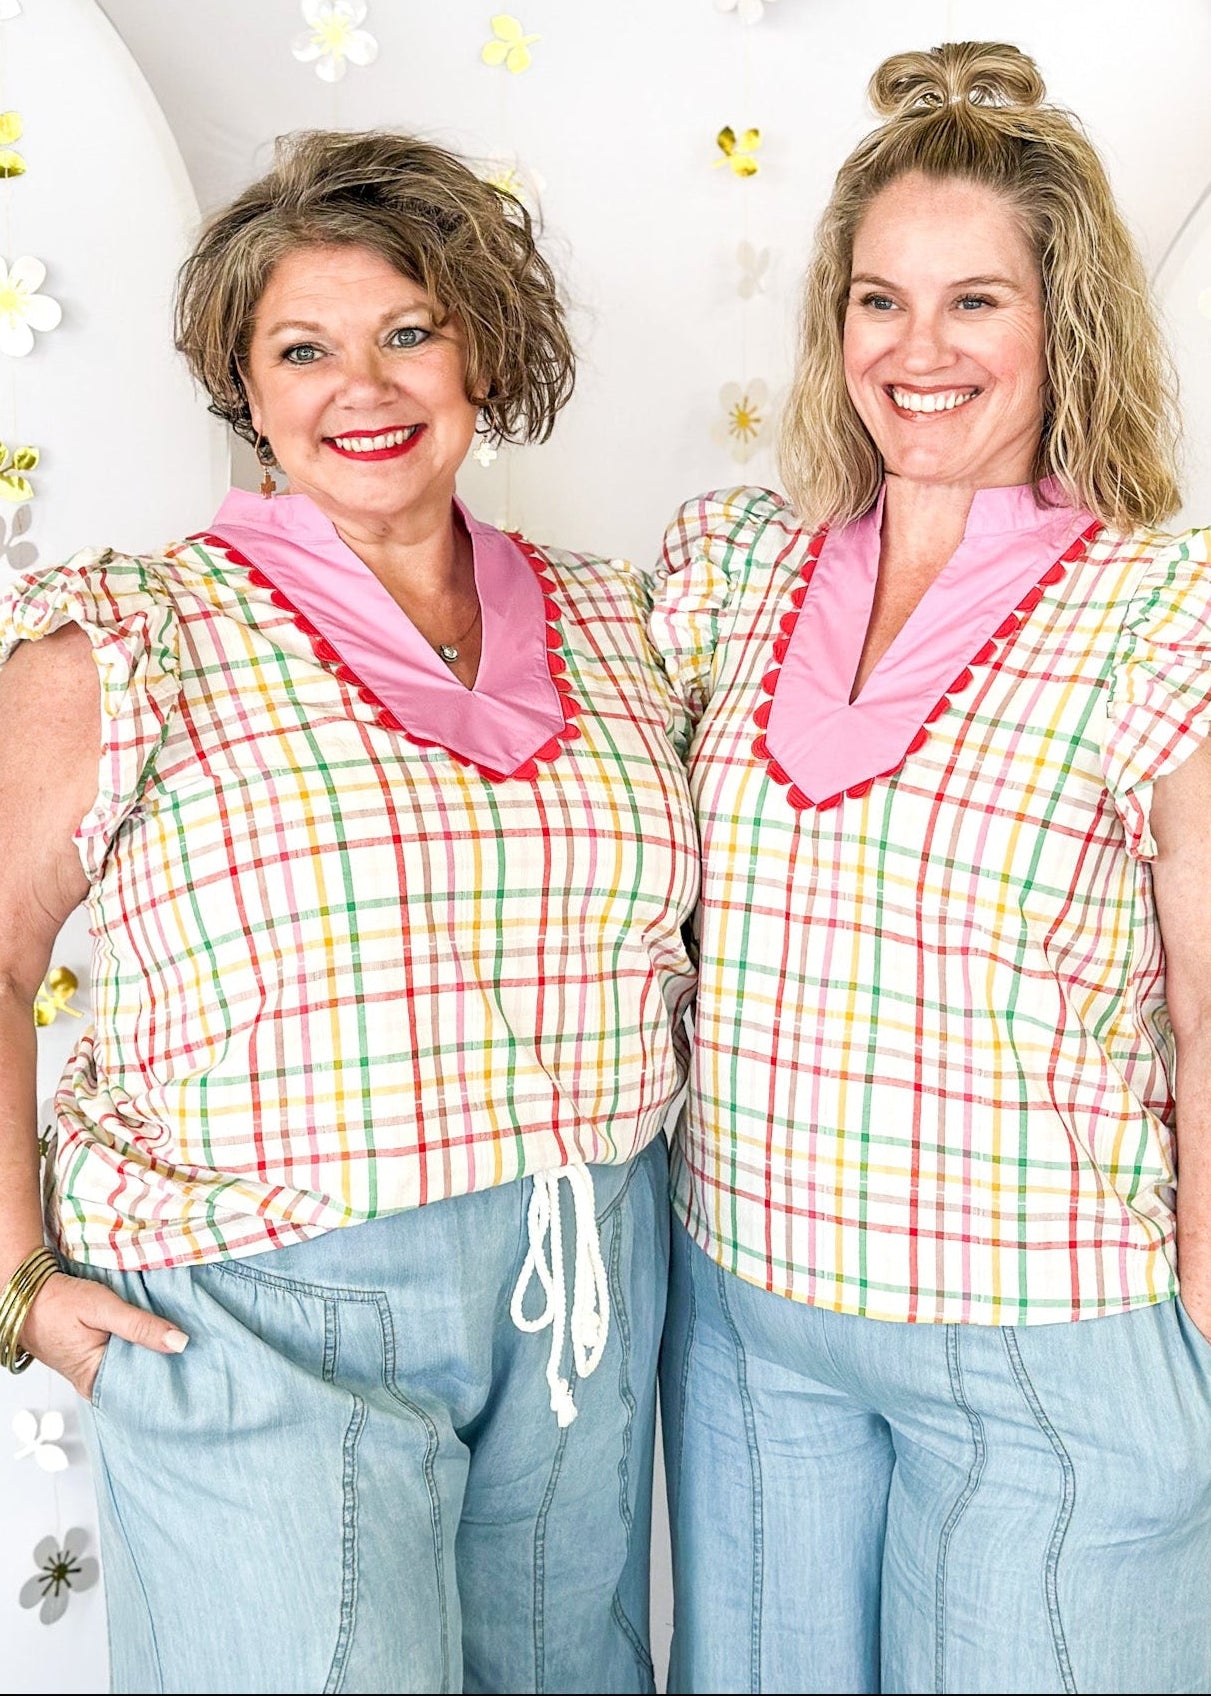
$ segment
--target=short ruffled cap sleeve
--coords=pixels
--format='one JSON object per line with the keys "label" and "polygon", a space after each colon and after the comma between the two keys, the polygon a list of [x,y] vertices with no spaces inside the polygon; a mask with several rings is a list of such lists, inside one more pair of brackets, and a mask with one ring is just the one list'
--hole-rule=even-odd
{"label": "short ruffled cap sleeve", "polygon": [[62,565],[24,575],[0,587],[0,666],[21,642],[38,640],[71,623],[83,628],[91,644],[101,686],[101,749],[97,800],[77,829],[75,839],[87,877],[95,883],[119,827],[139,800],[148,769],[162,743],[179,688],[176,615],[168,591],[153,561],[116,555],[111,551],[83,550]]}
{"label": "short ruffled cap sleeve", "polygon": [[1154,781],[1180,766],[1211,731],[1211,566],[1208,553],[1211,531],[1195,530],[1167,542],[1149,562],[1127,611],[1113,663],[1101,760],[1107,786],[1126,833],[1128,850],[1135,858],[1150,859],[1157,853],[1150,822]]}
{"label": "short ruffled cap sleeve", "polygon": [[711,694],[715,657],[726,613],[758,537],[776,502],[768,491],[750,487],[715,491],[685,502],[667,528],[661,557],[653,573],[651,639],[674,689],[693,721],[697,719]]}

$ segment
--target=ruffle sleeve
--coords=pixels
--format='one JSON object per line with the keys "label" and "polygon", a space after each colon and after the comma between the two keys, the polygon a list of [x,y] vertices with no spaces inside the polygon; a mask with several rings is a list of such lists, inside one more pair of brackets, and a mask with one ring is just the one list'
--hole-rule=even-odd
{"label": "ruffle sleeve", "polygon": [[1102,755],[1104,779],[1125,831],[1129,853],[1140,859],[1152,859],[1157,851],[1151,828],[1152,789],[1157,779],[1180,766],[1211,731],[1211,569],[1208,552],[1211,531],[1196,530],[1167,541],[1149,561],[1126,613],[1113,661]]}
{"label": "ruffle sleeve", "polygon": [[712,693],[717,650],[739,585],[753,557],[762,531],[771,518],[785,510],[778,498],[766,490],[751,486],[709,492],[684,503],[667,528],[661,556],[651,575],[650,639],[687,716],[690,733]]}
{"label": "ruffle sleeve", "polygon": [[61,565],[32,572],[0,586],[0,666],[21,642],[37,640],[73,623],[88,635],[99,676],[101,693],[101,751],[96,802],[77,828],[75,839],[86,875],[95,883],[119,828],[139,801],[150,767],[162,744],[179,690],[177,620],[171,598],[155,562],[88,548]]}

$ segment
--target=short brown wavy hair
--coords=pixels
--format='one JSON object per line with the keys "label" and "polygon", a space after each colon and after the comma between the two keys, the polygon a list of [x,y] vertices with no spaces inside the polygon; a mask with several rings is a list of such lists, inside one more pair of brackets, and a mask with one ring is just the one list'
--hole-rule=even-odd
{"label": "short brown wavy hair", "polygon": [[369,248],[426,290],[441,321],[457,315],[467,342],[466,393],[484,412],[483,433],[496,441],[545,441],[574,386],[575,360],[554,275],[536,244],[534,222],[527,208],[509,192],[477,177],[466,163],[437,145],[404,134],[377,130],[362,132],[306,131],[279,138],[271,171],[210,219],[177,278],[175,342],[211,399],[211,409],[248,442],[257,442],[240,368],[246,358],[258,304],[273,267],[289,251],[305,246],[344,245]]}
{"label": "short brown wavy hair", "polygon": [[1068,495],[1118,531],[1162,524],[1178,507],[1176,386],[1137,249],[1116,207],[1104,169],[1094,148],[1070,113],[1044,102],[1045,88],[1034,62],[1010,44],[966,42],[892,56],[876,70],[869,89],[872,106],[886,121],[859,143],[842,166],[819,227],[805,286],[796,374],[783,421],[780,459],[785,485],[799,514],[810,523],[842,523],[869,509],[883,480],[883,461],[849,399],[844,378],[842,344],[855,232],[879,191],[906,173],[971,180],[999,192],[1021,220],[1040,267],[1044,306],[1046,379],[1043,432],[1032,476],[1055,476]]}

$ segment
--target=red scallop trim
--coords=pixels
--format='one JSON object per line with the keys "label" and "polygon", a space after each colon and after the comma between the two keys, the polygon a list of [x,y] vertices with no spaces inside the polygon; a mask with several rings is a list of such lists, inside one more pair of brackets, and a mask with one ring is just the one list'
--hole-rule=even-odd
{"label": "red scallop trim", "polygon": [[[772,757],[765,734],[786,653],[827,533],[826,525],[811,538],[798,583],[789,596],[792,610],[779,619],[779,634],[773,644],[774,665],[762,678],[761,689],[768,698],[759,702],[752,717],[760,733],[751,744],[753,753],[766,763],[771,780],[787,789],[787,799],[796,810],[826,811],[837,807],[846,796],[858,798],[866,794],[874,783],[898,773],[911,755],[919,751],[928,740],[928,727],[941,718],[952,704],[952,696],[969,688],[974,680],[974,669],[990,666],[999,658],[1041,600],[1046,589],[1062,581],[1069,566],[1082,559],[1104,526],[1096,520],[1074,541],[1005,618],[926,717],[895,767],[814,803]],[[997,642],[1006,644],[999,651]]]}
{"label": "red scallop trim", "polygon": [[439,747],[460,766],[468,767],[492,783],[516,778],[532,782],[538,776],[538,762],[547,763],[556,759],[563,747],[583,734],[575,721],[582,709],[571,697],[572,686],[563,674],[567,665],[562,653],[561,614],[555,595],[556,586],[547,573],[547,560],[535,546],[517,533],[507,533],[533,570],[542,589],[548,671],[560,701],[564,722],[562,728],[514,771],[504,773],[488,768],[440,743],[412,734],[345,661],[335,647],[272,581],[240,551],[213,532],[199,532],[186,539],[223,554],[229,561],[245,570],[251,583],[267,592],[272,603],[287,613],[297,628],[307,637],[317,659],[372,709],[376,722],[421,749]]}

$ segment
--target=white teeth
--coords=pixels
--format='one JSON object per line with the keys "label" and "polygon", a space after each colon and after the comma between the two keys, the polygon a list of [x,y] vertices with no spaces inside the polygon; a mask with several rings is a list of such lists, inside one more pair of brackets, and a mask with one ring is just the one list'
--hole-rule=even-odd
{"label": "white teeth", "polygon": [[951,410],[964,404],[979,392],[976,388],[957,391],[939,391],[925,394],[901,389],[893,386],[890,391],[896,405],[905,410],[921,413],[931,413],[944,410]]}
{"label": "white teeth", "polygon": [[405,429],[399,429],[372,436],[336,436],[332,439],[346,452],[375,452],[390,447],[401,445],[415,434],[420,426],[412,426]]}

